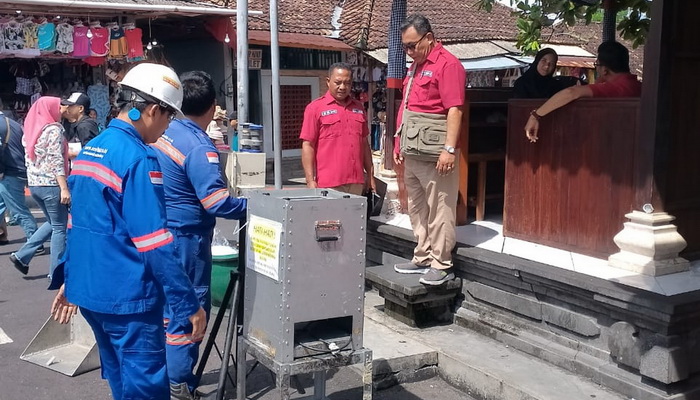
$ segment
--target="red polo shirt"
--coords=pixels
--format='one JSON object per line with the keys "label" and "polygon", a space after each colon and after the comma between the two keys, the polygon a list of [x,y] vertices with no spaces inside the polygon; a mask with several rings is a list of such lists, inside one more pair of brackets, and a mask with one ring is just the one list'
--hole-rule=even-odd
{"label": "red polo shirt", "polygon": [[362,145],[369,133],[364,107],[358,101],[351,99],[345,106],[339,105],[328,91],[325,95],[313,101],[306,107],[300,139],[311,142],[315,149],[317,183],[319,187],[326,188],[355,183],[365,183],[364,175]]}
{"label": "red polo shirt", "polygon": [[630,73],[623,73],[616,76],[611,80],[604,82],[589,85],[594,97],[641,97],[641,82],[638,81],[637,76]]}
{"label": "red polo shirt", "polygon": [[[451,107],[463,106],[465,100],[466,78],[466,72],[460,61],[450,53],[438,42],[429,54],[425,62],[418,66],[414,63],[409,70],[403,82],[403,91],[405,95],[411,76],[415,74],[408,100],[408,109],[417,112],[440,114],[446,114]],[[397,118],[397,127],[401,126],[404,105],[402,101]],[[399,140],[395,140],[395,152],[399,153]]]}

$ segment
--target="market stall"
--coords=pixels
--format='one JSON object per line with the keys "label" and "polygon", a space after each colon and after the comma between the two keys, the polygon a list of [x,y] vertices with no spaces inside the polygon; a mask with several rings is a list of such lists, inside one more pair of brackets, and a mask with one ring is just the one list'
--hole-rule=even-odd
{"label": "market stall", "polygon": [[226,8],[183,1],[164,1],[154,5],[144,1],[114,2],[109,3],[85,1],[62,2],[50,0],[26,0],[0,4],[0,110],[21,122],[32,103],[42,95],[65,97],[74,91],[86,92],[91,100],[91,108],[95,109],[99,125],[105,126],[112,115],[118,81],[132,65],[145,60],[167,64],[163,47],[156,35],[155,20],[162,26],[165,21],[176,21],[195,19],[201,24],[211,15],[227,21],[236,11]]}

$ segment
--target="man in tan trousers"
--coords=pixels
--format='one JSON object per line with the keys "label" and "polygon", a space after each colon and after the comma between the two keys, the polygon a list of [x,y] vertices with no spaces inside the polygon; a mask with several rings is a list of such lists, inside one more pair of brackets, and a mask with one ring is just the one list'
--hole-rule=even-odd
{"label": "man in tan trousers", "polygon": [[412,261],[405,264],[398,264],[394,267],[397,272],[421,274],[420,282],[427,285],[439,285],[454,278],[451,253],[455,244],[455,226],[458,185],[457,145],[462,117],[462,108],[465,98],[466,72],[458,59],[447,51],[435,38],[428,19],[421,15],[411,15],[401,27],[403,49],[413,59],[413,63],[404,82],[404,101],[398,115],[397,124],[400,128],[398,134],[402,134],[409,119],[422,116],[436,119],[436,124],[443,124],[442,131],[446,131],[445,141],[438,155],[433,158],[420,157],[406,153],[401,147],[399,138],[395,138],[394,162],[405,166],[405,181],[409,203],[408,212],[417,243]]}

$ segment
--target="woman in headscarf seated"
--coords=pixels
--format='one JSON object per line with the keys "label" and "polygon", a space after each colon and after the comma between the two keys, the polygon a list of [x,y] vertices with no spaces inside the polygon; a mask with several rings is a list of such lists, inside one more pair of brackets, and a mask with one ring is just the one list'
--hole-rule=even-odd
{"label": "woman in headscarf seated", "polygon": [[578,79],[571,77],[554,77],[555,72],[558,59],[557,53],[551,48],[546,48],[539,51],[534,60],[528,69],[521,77],[517,79],[514,85],[514,97],[519,98],[548,98],[563,89],[577,84]]}

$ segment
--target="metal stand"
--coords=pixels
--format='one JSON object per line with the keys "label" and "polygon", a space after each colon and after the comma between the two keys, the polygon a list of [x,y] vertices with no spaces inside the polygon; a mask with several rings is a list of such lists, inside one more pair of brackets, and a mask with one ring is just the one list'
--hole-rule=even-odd
{"label": "metal stand", "polygon": [[[229,353],[222,353],[215,342],[217,335],[226,313],[226,306],[231,307],[231,298],[240,298],[240,292],[239,273],[231,271],[230,275],[230,279],[222,300],[221,306],[211,329],[196,371],[197,381],[200,381],[213,347],[216,349],[223,363],[224,359],[222,354],[226,354],[230,357],[233,356]],[[230,327],[232,323],[235,308],[231,308],[229,316],[229,323],[227,328],[226,343],[231,332]],[[234,386],[235,384],[233,380],[229,375],[229,379]],[[233,359],[234,368],[237,360]],[[239,299],[233,302],[238,303]]]}
{"label": "metal stand", "polygon": [[[200,380],[213,347],[216,347],[222,362],[219,375],[216,400],[223,400],[225,395],[226,378],[228,374],[230,382],[235,386],[233,379],[228,373],[229,363],[233,355],[232,352],[233,337],[239,335],[238,325],[242,324],[243,318],[242,308],[240,306],[243,295],[243,287],[245,272],[245,264],[246,256],[245,252],[246,232],[246,220],[241,220],[240,223],[242,227],[239,232],[239,252],[239,264],[237,272],[231,272],[231,276],[222,300],[221,306],[211,330],[196,372],[197,379]],[[224,351],[220,353],[215,341],[219,330],[225,316],[227,307],[231,308],[230,309],[224,345]],[[237,370],[237,359],[233,358],[233,365]],[[245,372],[245,367],[241,369]]]}
{"label": "metal stand", "polygon": [[[267,352],[255,343],[250,341],[245,336],[239,336],[237,347],[237,360],[245,360],[247,353],[276,374],[276,385],[281,393],[281,400],[290,400],[290,382],[292,376],[304,373],[314,373],[314,394],[305,399],[322,400],[329,400],[326,396],[326,371],[332,368],[343,367],[363,363],[362,377],[363,385],[363,395],[362,400],[372,400],[372,350],[365,348],[353,351],[347,351],[341,352],[336,355],[329,354],[321,356],[300,358],[288,363],[282,363],[271,358]],[[245,400],[246,392],[246,368],[237,368],[237,399]]]}

